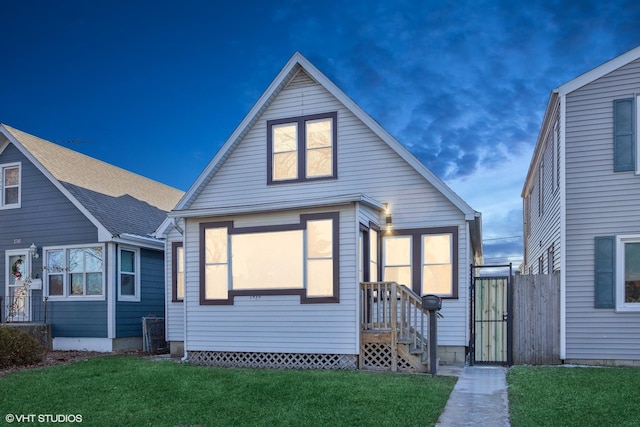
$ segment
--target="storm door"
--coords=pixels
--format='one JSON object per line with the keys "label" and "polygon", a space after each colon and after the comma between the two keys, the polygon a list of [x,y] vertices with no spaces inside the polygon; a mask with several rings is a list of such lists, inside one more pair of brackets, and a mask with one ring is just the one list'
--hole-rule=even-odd
{"label": "storm door", "polygon": [[13,250],[7,251],[6,260],[6,264],[5,284],[6,282],[5,296],[2,306],[2,321],[11,322],[31,322],[31,291],[29,286],[30,280],[29,274],[30,268],[29,250]]}

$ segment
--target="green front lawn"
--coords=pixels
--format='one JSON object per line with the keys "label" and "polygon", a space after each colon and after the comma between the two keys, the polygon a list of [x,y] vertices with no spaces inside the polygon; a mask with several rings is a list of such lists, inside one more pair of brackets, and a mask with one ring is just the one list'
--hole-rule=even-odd
{"label": "green front lawn", "polygon": [[513,427],[532,426],[640,426],[640,407],[637,400],[640,392],[640,369],[628,368],[568,367],[541,367],[518,366],[511,368],[507,376],[511,423]]}
{"label": "green front lawn", "polygon": [[112,356],[97,358],[62,366],[16,372],[0,379],[0,421],[8,414],[80,414],[83,425],[100,426],[196,426],[415,426],[433,425],[439,417],[456,382],[454,377],[433,377],[425,375],[372,373],[368,372],[226,369],[200,367],[165,361],[152,361],[129,356]]}

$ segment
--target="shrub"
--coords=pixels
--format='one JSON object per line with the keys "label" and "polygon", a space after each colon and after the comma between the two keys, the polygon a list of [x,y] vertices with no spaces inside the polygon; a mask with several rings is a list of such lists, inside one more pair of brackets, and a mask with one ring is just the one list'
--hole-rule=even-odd
{"label": "shrub", "polygon": [[12,366],[21,366],[33,364],[42,361],[44,350],[36,340],[28,334],[16,328],[7,326],[0,326],[0,369]]}

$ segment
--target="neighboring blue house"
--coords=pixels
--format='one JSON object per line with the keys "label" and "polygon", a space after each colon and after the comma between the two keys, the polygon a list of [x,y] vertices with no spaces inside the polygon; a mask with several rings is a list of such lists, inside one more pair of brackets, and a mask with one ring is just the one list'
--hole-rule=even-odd
{"label": "neighboring blue house", "polygon": [[142,316],[164,316],[164,269],[163,242],[151,236],[183,194],[178,190],[4,125],[0,125],[0,289],[2,322],[50,323],[52,328],[53,348],[61,350],[78,349],[101,351],[113,351],[126,348],[140,348],[142,341]]}

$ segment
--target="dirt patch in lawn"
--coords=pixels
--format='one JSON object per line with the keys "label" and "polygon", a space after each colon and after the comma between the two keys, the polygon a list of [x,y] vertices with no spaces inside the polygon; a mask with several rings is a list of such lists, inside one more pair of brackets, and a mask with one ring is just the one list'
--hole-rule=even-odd
{"label": "dirt patch in lawn", "polygon": [[0,378],[10,373],[23,370],[67,364],[95,357],[101,357],[126,354],[143,357],[149,356],[149,353],[141,351],[131,350],[133,351],[124,351],[112,353],[97,352],[91,351],[48,351],[44,356],[41,362],[32,365],[24,366],[15,366],[3,369],[0,369]]}

